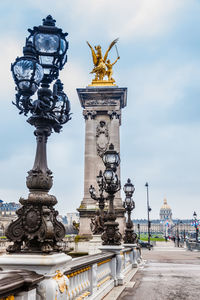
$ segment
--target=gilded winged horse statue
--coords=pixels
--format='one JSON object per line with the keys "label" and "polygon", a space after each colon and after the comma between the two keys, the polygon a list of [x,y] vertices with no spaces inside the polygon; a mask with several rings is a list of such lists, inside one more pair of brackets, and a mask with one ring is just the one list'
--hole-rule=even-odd
{"label": "gilded winged horse statue", "polygon": [[[88,41],[87,42],[87,43],[91,50],[93,61],[94,66],[92,71],[90,73],[95,74],[95,78],[93,80],[91,85],[112,85],[115,81],[112,77],[113,72],[112,68],[113,66],[117,61],[120,58],[118,54],[118,56],[116,60],[112,63],[111,63],[109,59],[107,61],[108,54],[114,45],[116,45],[118,38],[111,42],[104,56],[102,54],[102,50],[100,45],[94,47],[95,51]],[[103,80],[106,75],[108,78],[107,80]]]}

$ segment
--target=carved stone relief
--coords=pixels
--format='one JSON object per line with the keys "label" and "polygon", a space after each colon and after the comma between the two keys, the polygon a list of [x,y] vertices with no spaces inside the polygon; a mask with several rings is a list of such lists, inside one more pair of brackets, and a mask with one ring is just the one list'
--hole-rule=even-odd
{"label": "carved stone relief", "polygon": [[109,99],[103,100],[99,99],[97,100],[86,100],[85,102],[85,106],[107,106],[118,105],[119,102],[117,100],[113,99]]}
{"label": "carved stone relief", "polygon": [[102,157],[105,151],[106,151],[109,144],[110,137],[109,139],[109,137],[108,126],[105,121],[100,121],[97,126],[96,129],[96,135],[97,141],[96,139],[97,152],[100,157]]}

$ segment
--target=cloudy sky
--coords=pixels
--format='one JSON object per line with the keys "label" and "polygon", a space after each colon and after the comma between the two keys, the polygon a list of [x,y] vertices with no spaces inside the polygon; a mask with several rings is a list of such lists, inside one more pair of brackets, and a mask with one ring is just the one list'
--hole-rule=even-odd
{"label": "cloudy sky", "polygon": [[[32,168],[35,152],[35,141],[32,128],[26,121],[26,117],[19,115],[17,110],[11,103],[15,96],[14,84],[10,70],[10,65],[17,56],[21,56],[28,28],[41,24],[43,18],[50,14],[57,20],[57,26],[69,33],[68,63],[60,74],[65,86],[65,90],[71,101],[73,116],[72,120],[64,126],[62,133],[51,135],[48,145],[48,159],[49,167],[54,173],[54,186],[51,191],[59,200],[58,208],[61,214],[75,211],[83,197],[84,139],[84,121],[76,90],[87,86],[92,78],[90,74],[92,63],[89,49],[85,41],[90,41],[92,45],[101,44],[104,50],[114,38],[119,37],[118,50],[121,58],[114,68],[116,82],[119,87],[128,87],[128,98],[127,107],[123,110],[121,132],[121,177],[123,185],[129,176],[135,185],[135,200],[136,206],[134,217],[143,219],[146,215],[146,197],[145,182],[149,183],[150,204],[152,208],[151,217],[158,218],[160,207],[166,197],[173,211],[173,218],[191,218],[194,210],[200,215],[200,57],[200,2],[196,0],[98,0],[56,0],[0,0],[0,7],[0,81],[1,93],[0,126],[0,198],[5,201],[18,201],[20,196],[26,197],[28,192],[25,183],[26,172]],[[116,53],[114,49],[110,53],[110,59],[116,59]]]}

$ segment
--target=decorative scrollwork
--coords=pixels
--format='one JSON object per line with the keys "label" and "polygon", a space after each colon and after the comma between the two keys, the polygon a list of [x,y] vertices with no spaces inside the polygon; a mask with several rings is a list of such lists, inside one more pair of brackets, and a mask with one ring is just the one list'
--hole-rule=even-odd
{"label": "decorative scrollwork", "polygon": [[122,236],[118,228],[119,224],[116,222],[114,222],[110,220],[104,223],[104,232],[101,237],[101,238],[103,241],[102,245],[120,245],[121,243]]}
{"label": "decorative scrollwork", "polygon": [[124,242],[126,244],[135,244],[137,241],[137,235],[134,231],[133,233],[133,229],[129,229],[127,227],[125,231]]}
{"label": "decorative scrollwork", "polygon": [[52,173],[50,170],[46,172],[45,173],[40,170],[35,170],[33,169],[28,172],[28,175],[26,179],[26,183],[27,187],[31,190],[44,190],[49,191],[51,188],[53,184],[53,179]]}
{"label": "decorative scrollwork", "polygon": [[32,205],[28,211],[28,208],[25,212],[24,216],[22,217],[23,219],[23,225],[27,232],[31,233],[37,231],[39,229],[41,222],[41,216],[40,212],[39,207],[35,207],[34,209]]}
{"label": "decorative scrollwork", "polygon": [[22,225],[22,217],[20,217],[20,218],[10,223],[9,228],[9,230],[10,231],[6,230],[6,235],[10,240],[15,241],[20,241],[22,238],[24,234],[23,228]]}

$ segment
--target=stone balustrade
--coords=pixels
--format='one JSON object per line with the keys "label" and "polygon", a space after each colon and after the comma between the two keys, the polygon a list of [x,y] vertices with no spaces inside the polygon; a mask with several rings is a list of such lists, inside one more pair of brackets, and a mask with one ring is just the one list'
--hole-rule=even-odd
{"label": "stone balustrade", "polygon": [[15,270],[10,271],[1,271],[0,274],[0,300],[29,300],[36,299],[36,290],[37,286],[44,278],[44,276],[42,275],[37,274],[36,272],[24,270]]}
{"label": "stone balustrade", "polygon": [[[130,247],[121,247],[120,252],[105,251],[95,254],[73,259],[64,264],[64,267],[48,276],[48,274],[44,275],[36,274],[40,272],[27,271],[11,270],[13,271],[0,271],[0,276],[6,277],[8,282],[10,277],[10,288],[6,287],[5,281],[0,280],[0,300],[45,300],[65,300],[81,300],[85,299],[92,300],[99,300],[109,293],[114,286],[123,285],[123,279],[138,262],[140,257],[140,253],[137,245],[133,245]],[[21,283],[19,284],[19,278]]]}

